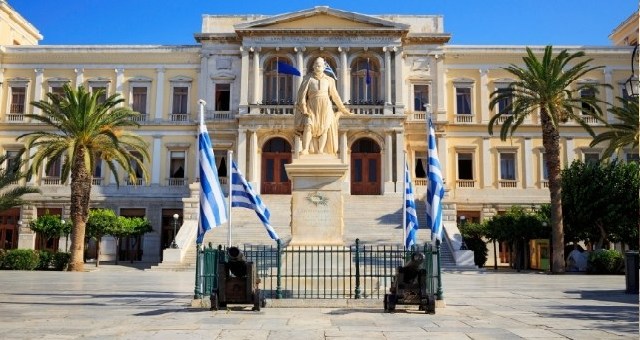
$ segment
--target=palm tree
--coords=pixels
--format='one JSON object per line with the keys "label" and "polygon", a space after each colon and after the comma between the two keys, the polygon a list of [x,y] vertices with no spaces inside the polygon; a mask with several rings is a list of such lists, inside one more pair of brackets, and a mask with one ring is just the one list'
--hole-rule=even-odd
{"label": "palm tree", "polygon": [[[7,154],[0,156],[0,164],[5,164],[5,167],[0,167],[0,212],[7,210],[13,207],[20,206],[29,203],[22,199],[23,194],[38,193],[41,191],[34,187],[16,185],[20,179],[27,177],[20,170],[21,162],[17,162],[11,163],[7,162],[8,157]],[[20,159],[19,155],[16,159]]]}
{"label": "palm tree", "polygon": [[[513,64],[504,69],[515,76],[517,80],[505,88],[499,89],[491,93],[490,110],[500,103],[508,103],[490,119],[488,128],[489,134],[493,135],[493,126],[504,118],[499,135],[503,141],[514,133],[527,117],[539,112],[541,124],[543,145],[545,152],[551,203],[551,220],[553,256],[552,263],[552,272],[557,273],[564,272],[564,237],[562,215],[560,158],[559,153],[559,125],[571,119],[579,123],[593,136],[593,131],[584,119],[583,113],[598,117],[602,112],[597,98],[598,88],[605,85],[593,83],[582,83],[571,89],[572,85],[587,73],[602,68],[587,66],[593,59],[575,60],[585,56],[584,52],[568,53],[565,49],[555,56],[551,46],[547,46],[541,60],[536,57],[530,48],[526,48],[527,56],[523,57],[524,68]],[[588,91],[594,96],[581,96],[582,91]],[[576,65],[569,65],[575,61]]]}
{"label": "palm tree", "polygon": [[607,110],[620,122],[609,124],[603,119],[609,130],[597,135],[590,144],[591,147],[608,140],[609,144],[603,153],[603,158],[611,157],[614,153],[618,153],[625,147],[637,148],[639,144],[639,137],[640,135],[638,122],[640,117],[639,105],[637,97],[617,97],[622,106],[613,106]]}
{"label": "palm tree", "polygon": [[90,93],[81,86],[75,90],[66,84],[61,95],[47,93],[48,99],[30,103],[43,111],[41,115],[29,114],[25,116],[43,123],[52,128],[45,131],[30,132],[19,136],[18,140],[25,140],[26,150],[35,150],[30,156],[32,160],[31,174],[36,173],[44,163],[47,169],[58,159],[63,159],[61,177],[62,184],[71,176],[70,216],[72,224],[70,271],[82,271],[86,223],[88,218],[89,206],[92,181],[92,170],[96,161],[103,160],[112,173],[118,185],[117,165],[123,169],[134,183],[136,165],[141,171],[146,182],[149,176],[142,160],[131,154],[136,152],[149,159],[147,144],[139,137],[128,132],[127,128],[140,126],[134,120],[137,114],[130,109],[120,105],[124,100],[118,93],[102,100],[103,90]]}

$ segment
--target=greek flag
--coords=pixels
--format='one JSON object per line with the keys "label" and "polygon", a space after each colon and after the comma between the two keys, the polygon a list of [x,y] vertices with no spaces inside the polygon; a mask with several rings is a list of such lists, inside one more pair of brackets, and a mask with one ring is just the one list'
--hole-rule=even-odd
{"label": "greek flag", "polygon": [[301,74],[299,70],[292,66],[286,63],[281,61],[277,61],[277,72],[283,74],[288,74],[296,76],[301,76]]}
{"label": "greek flag", "polygon": [[278,240],[279,238],[269,221],[270,213],[268,209],[262,201],[259,195],[255,193],[250,185],[239,170],[235,162],[232,161],[232,186],[231,203],[232,207],[241,207],[254,210],[266,229],[271,239]]}
{"label": "greek flag", "polygon": [[405,162],[405,203],[406,213],[405,217],[406,221],[405,226],[406,235],[405,244],[406,249],[410,249],[412,245],[416,244],[416,233],[419,227],[418,222],[417,212],[414,199],[413,186],[410,177],[410,175],[407,163]]}
{"label": "greek flag", "polygon": [[336,80],[337,80],[337,77],[335,73],[331,67],[328,62],[325,61],[325,68],[324,72],[328,74],[330,76]]}
{"label": "greek flag", "polygon": [[440,163],[438,157],[435,134],[431,119],[429,117],[428,124],[429,131],[428,138],[428,182],[426,204],[427,222],[431,231],[432,243],[436,240],[442,241],[442,209],[441,202],[444,195],[444,186]]}
{"label": "greek flag", "polygon": [[199,165],[200,187],[200,201],[199,224],[196,244],[202,244],[205,233],[209,230],[227,221],[227,213],[225,199],[220,184],[211,143],[207,129],[202,119],[199,126]]}

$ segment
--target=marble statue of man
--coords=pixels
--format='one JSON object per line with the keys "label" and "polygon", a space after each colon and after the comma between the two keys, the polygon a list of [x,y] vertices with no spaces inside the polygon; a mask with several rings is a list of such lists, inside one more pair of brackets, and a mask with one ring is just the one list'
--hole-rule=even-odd
{"label": "marble statue of man", "polygon": [[[326,65],[325,61],[322,57],[318,57],[313,64],[313,73],[305,75],[298,91],[295,116],[294,115],[296,133],[302,136],[302,147],[301,154],[313,153],[318,154],[336,154],[338,147],[338,121],[341,114],[351,114],[343,104],[337,92],[335,80],[324,73]],[[338,108],[339,112],[334,112],[332,101]]]}

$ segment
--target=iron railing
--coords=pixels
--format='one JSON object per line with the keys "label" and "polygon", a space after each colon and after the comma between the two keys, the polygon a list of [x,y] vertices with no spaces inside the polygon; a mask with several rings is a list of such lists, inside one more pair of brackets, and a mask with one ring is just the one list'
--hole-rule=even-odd
{"label": "iron railing", "polygon": [[[253,262],[258,276],[261,280],[260,287],[264,297],[278,299],[284,298],[303,299],[381,299],[391,286],[398,267],[403,265],[415,249],[407,250],[400,245],[363,245],[357,239],[355,244],[350,246],[290,246],[283,249],[278,241],[277,246],[265,245],[244,245],[242,250],[247,261]],[[195,298],[209,297],[212,291],[218,288],[217,267],[226,261],[226,251],[221,245],[214,249],[210,243],[205,249],[198,247],[197,254],[196,273],[194,294]],[[426,255],[423,267],[427,273],[427,292],[442,299],[439,253],[439,246],[435,249],[428,243],[418,249]]]}

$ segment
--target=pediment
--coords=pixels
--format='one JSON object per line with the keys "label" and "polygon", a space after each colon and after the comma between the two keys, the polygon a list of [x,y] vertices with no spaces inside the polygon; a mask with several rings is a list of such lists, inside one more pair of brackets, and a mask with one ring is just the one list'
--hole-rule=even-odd
{"label": "pediment", "polygon": [[407,31],[410,26],[354,12],[348,12],[334,9],[324,6],[319,6],[312,9],[278,15],[246,23],[235,25],[236,31],[261,31],[266,30],[271,31],[286,30],[368,30],[372,29],[383,30],[394,30]]}

